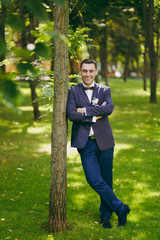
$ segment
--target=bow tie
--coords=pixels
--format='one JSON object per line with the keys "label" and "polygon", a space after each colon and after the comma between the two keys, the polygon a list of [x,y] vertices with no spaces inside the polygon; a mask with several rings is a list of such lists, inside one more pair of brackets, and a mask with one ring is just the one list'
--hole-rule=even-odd
{"label": "bow tie", "polygon": [[94,87],[83,87],[85,91],[86,90],[94,90]]}

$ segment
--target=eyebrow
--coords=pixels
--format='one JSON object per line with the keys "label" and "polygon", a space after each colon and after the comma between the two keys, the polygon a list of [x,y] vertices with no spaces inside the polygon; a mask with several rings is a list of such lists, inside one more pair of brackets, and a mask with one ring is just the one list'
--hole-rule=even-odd
{"label": "eyebrow", "polygon": [[92,69],[88,70],[86,69],[82,69],[82,71],[95,71]]}

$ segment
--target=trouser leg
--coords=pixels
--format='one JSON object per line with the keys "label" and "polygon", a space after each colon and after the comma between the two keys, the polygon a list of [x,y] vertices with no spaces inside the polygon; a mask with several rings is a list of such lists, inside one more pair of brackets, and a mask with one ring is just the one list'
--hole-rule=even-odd
{"label": "trouser leg", "polygon": [[[113,156],[114,148],[112,148],[102,151],[100,151],[99,156],[99,161],[100,165],[101,173],[103,179],[107,184],[110,188],[111,189],[113,189],[113,177],[112,173],[113,165]],[[112,214],[112,210],[110,208],[103,199],[104,198],[101,198],[101,202],[99,210],[100,210],[100,216],[102,221],[107,218],[110,218]]]}
{"label": "trouser leg", "polygon": [[100,154],[99,149],[95,141],[89,140],[88,141],[86,145],[83,149],[78,149],[79,153],[80,153],[83,167],[86,177],[86,178],[88,182],[91,186],[99,195],[104,201],[111,213],[112,212],[116,212],[120,215],[122,211],[123,213],[124,208],[123,204],[116,196],[113,192],[112,190],[104,180],[102,177],[99,160],[98,161],[99,152]]}

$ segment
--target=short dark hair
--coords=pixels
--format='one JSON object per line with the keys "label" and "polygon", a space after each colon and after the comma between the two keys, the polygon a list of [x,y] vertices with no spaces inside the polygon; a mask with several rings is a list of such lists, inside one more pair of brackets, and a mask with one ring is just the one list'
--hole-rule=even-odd
{"label": "short dark hair", "polygon": [[94,64],[96,69],[97,69],[97,65],[96,61],[95,61],[92,59],[85,59],[81,62],[80,66],[80,70],[81,68],[84,63],[89,64]]}

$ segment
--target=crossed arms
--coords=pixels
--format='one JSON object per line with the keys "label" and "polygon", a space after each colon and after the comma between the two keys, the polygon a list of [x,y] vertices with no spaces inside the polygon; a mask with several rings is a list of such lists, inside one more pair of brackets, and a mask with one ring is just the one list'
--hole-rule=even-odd
{"label": "crossed arms", "polygon": [[105,116],[107,116],[111,114],[113,110],[114,106],[112,101],[110,92],[110,88],[105,89],[104,96],[104,100],[102,104],[101,105],[91,106],[81,108],[77,108],[77,104],[75,98],[74,92],[72,88],[69,91],[68,102],[67,106],[67,110],[68,116],[70,121],[76,121],[90,123],[94,122],[93,119],[94,116],[96,116],[96,120],[97,120]]}

